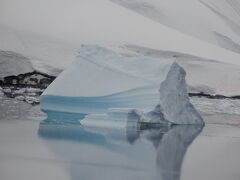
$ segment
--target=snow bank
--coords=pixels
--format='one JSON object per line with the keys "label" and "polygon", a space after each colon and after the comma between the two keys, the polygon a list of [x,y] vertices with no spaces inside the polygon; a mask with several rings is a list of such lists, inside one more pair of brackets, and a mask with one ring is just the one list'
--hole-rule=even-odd
{"label": "snow bank", "polygon": [[[239,31],[240,23],[240,18],[239,14],[240,10],[240,6],[239,0],[184,0],[180,1],[176,0],[161,1],[157,0],[110,0],[117,4],[153,20],[159,23],[175,29],[182,32],[219,46],[232,51],[239,53],[239,50],[235,47],[229,44],[230,43],[229,39],[236,41],[235,44],[238,45],[240,44],[240,29]],[[216,37],[214,32],[217,32],[225,36],[223,37]],[[228,42],[224,37],[227,37]]]}
{"label": "snow bank", "polygon": [[26,73],[34,71],[31,63],[28,58],[25,57],[20,54],[9,51],[0,51],[0,79],[1,79],[7,76],[17,75]]}
{"label": "snow bank", "polygon": [[[175,116],[171,116],[171,110],[182,110],[193,106],[189,102],[186,88],[185,77],[185,73],[177,64],[170,60],[149,58],[144,56],[129,56],[118,54],[108,49],[99,46],[83,45],[77,59],[70,68],[66,70],[46,89],[41,97],[41,106],[44,111],[54,111],[80,113],[87,114],[103,114],[107,112],[111,112],[111,109],[115,109],[114,113],[119,115],[126,114],[132,109],[136,109],[143,112],[151,112],[144,116],[149,117],[155,114],[159,115],[160,107],[163,107],[163,115],[172,122],[176,123],[172,118],[178,118],[179,122],[184,124],[199,123],[196,119],[201,119],[198,113],[192,110],[190,111],[186,110],[184,116],[179,119],[177,115],[182,115],[178,112],[173,112]],[[180,99],[172,99],[171,95],[177,96],[181,94]],[[183,100],[184,103],[178,102],[177,104],[174,100]],[[168,88],[172,94],[167,94]],[[162,85],[167,86],[161,90]],[[163,106],[161,103],[168,103]],[[183,121],[184,117],[189,118]],[[183,81],[178,81],[179,77]],[[159,94],[159,84],[161,85]],[[102,115],[98,116],[98,118],[102,118]],[[161,98],[162,95],[167,97]],[[161,99],[159,106],[159,98]],[[191,113],[188,117],[187,113]],[[178,83],[177,86],[173,83]],[[194,119],[192,122],[190,118]],[[155,107],[158,107],[157,111]],[[127,110],[126,112],[122,110]]]}
{"label": "snow bank", "polygon": [[[20,2],[16,0],[11,1],[4,1],[0,6],[5,10],[0,12],[0,26],[3,25],[0,29],[0,40],[3,41],[0,45],[0,49],[14,51],[28,56],[50,65],[61,69],[68,66],[75,56],[75,48],[82,44],[90,43],[95,44],[100,44],[109,46],[113,44],[117,45],[122,44],[133,44],[150,48],[171,51],[180,52],[205,58],[228,62],[234,64],[240,64],[239,59],[239,55],[187,35],[159,23],[153,21],[128,9],[122,7],[110,1],[102,0],[72,0],[70,4],[68,0],[61,0],[58,4],[57,10],[55,0],[23,0]],[[226,31],[230,31],[221,20],[216,18],[214,13],[210,13],[208,9],[203,7],[197,0],[185,0],[185,2],[174,0],[168,1],[144,0],[148,5],[155,1],[152,7],[158,8],[159,4],[163,4],[163,14],[162,18],[171,24],[175,24],[194,33],[197,32],[201,33],[203,27],[207,28],[214,23],[217,28],[211,28],[205,33],[199,35],[207,40],[211,38],[215,41],[215,35],[209,37],[209,33],[218,32],[234,40],[237,38],[228,35]],[[5,27],[9,27],[13,31],[6,37],[10,30],[5,33]],[[197,13],[198,18],[192,15]],[[170,17],[173,12],[174,18]],[[206,20],[209,22],[204,26]],[[179,7],[182,11],[177,11]]]}
{"label": "snow bank", "polygon": [[44,73],[49,75],[56,76],[72,62],[76,56],[76,52],[77,48],[69,43],[60,41],[50,37],[46,37],[41,35],[37,35],[33,33],[19,30],[0,24],[0,40],[1,42],[0,46],[0,50],[5,51],[10,51],[15,53],[20,54],[28,59],[31,63],[34,70]]}

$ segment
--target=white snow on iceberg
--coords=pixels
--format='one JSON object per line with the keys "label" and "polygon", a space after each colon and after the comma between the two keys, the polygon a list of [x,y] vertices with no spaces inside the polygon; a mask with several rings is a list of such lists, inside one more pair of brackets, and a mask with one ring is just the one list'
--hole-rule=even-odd
{"label": "white snow on iceberg", "polygon": [[[185,83],[179,85],[178,78],[185,78],[185,74],[180,71],[178,71],[180,67],[170,59],[165,60],[163,59],[149,58],[145,56],[128,56],[120,54],[108,49],[95,45],[83,45],[76,60],[71,67],[66,70],[46,89],[41,97],[41,105],[43,111],[48,111],[66,112],[88,114],[103,114],[112,109],[126,109],[137,109],[144,112],[150,112],[158,105],[162,95],[167,95],[163,102],[167,101],[167,97],[170,100],[167,105],[178,106],[182,106],[173,108],[171,110],[188,108],[191,105],[188,98]],[[161,86],[166,84],[168,80],[172,83],[176,82],[179,86],[174,89],[168,85],[165,87],[170,89],[172,94],[178,94],[179,99],[172,99],[165,93],[161,91]],[[202,124],[202,119],[196,111],[192,111],[190,116],[183,116],[191,119],[195,115],[199,121],[195,121],[196,119],[192,122]],[[160,106],[165,108],[163,114],[168,118],[169,111],[160,102]],[[190,105],[185,107],[184,103],[175,102],[175,100],[183,100],[188,103]],[[181,124],[191,124],[191,120],[187,119]],[[178,89],[176,88],[185,88],[184,90]],[[159,84],[160,86],[160,94],[159,91]],[[177,122],[169,121],[175,123]]]}

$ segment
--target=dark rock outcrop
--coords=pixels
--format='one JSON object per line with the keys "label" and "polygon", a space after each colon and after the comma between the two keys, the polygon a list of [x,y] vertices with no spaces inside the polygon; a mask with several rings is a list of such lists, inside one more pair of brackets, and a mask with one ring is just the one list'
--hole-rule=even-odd
{"label": "dark rock outcrop", "polygon": [[45,89],[56,77],[45,74],[40,72],[34,71],[32,72],[27,73],[23,74],[20,74],[16,76],[8,76],[3,78],[3,80],[1,80],[0,85],[3,87],[9,86],[20,87],[31,87]]}

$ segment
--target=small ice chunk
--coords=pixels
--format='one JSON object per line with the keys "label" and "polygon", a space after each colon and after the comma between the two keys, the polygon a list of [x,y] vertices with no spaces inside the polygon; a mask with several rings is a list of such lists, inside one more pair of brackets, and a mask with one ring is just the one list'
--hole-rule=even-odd
{"label": "small ice chunk", "polygon": [[33,88],[29,87],[31,88],[26,88],[26,92],[29,93],[36,93],[41,91],[42,90],[35,88]]}
{"label": "small ice chunk", "polygon": [[0,96],[3,96],[4,94],[2,90],[0,90]]}
{"label": "small ice chunk", "polygon": [[26,96],[25,99],[26,102],[30,104],[39,103],[39,101],[36,97]]}
{"label": "small ice chunk", "polygon": [[3,91],[5,93],[11,93],[12,92],[10,88],[4,88]]}
{"label": "small ice chunk", "polygon": [[165,124],[168,122],[164,119],[164,115],[163,113],[160,105],[157,105],[154,110],[147,113],[145,115],[146,118],[150,120],[148,121],[151,123],[158,123]]}
{"label": "small ice chunk", "polygon": [[19,101],[24,101],[25,99],[25,97],[20,95],[21,96],[16,96],[15,99]]}
{"label": "small ice chunk", "polygon": [[14,93],[16,95],[20,95],[24,94],[25,90],[25,88],[21,88],[23,89],[14,90],[13,94]]}

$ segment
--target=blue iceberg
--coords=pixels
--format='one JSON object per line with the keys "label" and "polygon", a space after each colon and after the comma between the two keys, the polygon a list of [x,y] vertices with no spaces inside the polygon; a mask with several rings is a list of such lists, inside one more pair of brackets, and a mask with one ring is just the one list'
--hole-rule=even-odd
{"label": "blue iceberg", "polygon": [[[172,60],[150,58],[146,56],[121,54],[109,49],[95,45],[83,45],[76,59],[72,65],[57,77],[55,81],[45,90],[41,97],[41,106],[42,110],[48,113],[55,112],[73,113],[82,115],[107,114],[113,109],[116,115],[116,110],[120,112],[126,112],[125,114],[133,110],[137,110],[143,113],[145,118],[147,114],[153,114],[157,107],[166,121],[176,124],[203,124],[202,118],[189,101],[186,86],[185,77],[186,73],[179,65]],[[189,119],[193,117],[193,121]],[[181,112],[185,113],[182,116]]]}

